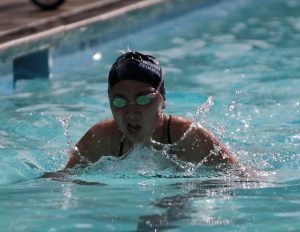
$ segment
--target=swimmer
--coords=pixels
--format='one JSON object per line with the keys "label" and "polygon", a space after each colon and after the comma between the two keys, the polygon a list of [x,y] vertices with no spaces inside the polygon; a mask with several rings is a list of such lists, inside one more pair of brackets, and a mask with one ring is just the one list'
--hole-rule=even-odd
{"label": "swimmer", "polygon": [[[191,120],[173,115],[169,115],[164,112],[167,104],[162,69],[157,59],[152,56],[142,54],[138,52],[130,51],[120,56],[111,67],[108,78],[108,96],[113,117],[100,122],[91,127],[75,146],[70,153],[70,158],[63,172],[66,172],[70,169],[76,166],[85,166],[89,162],[93,163],[98,161],[103,155],[109,155],[117,157],[121,157],[132,150],[135,145],[140,145],[148,147],[155,141],[162,144],[171,144],[173,154],[180,160],[197,163],[201,162],[206,165],[214,165],[222,163],[237,163],[237,159],[225,145],[208,130],[202,126],[197,124]],[[188,129],[189,132],[185,134]]]}

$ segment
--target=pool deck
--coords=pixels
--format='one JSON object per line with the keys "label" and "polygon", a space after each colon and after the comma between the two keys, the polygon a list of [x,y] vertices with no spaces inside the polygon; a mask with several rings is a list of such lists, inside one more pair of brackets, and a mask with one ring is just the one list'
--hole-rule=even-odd
{"label": "pool deck", "polygon": [[143,4],[150,5],[156,2],[164,1],[162,0],[66,0],[64,4],[54,10],[48,11],[43,10],[34,5],[30,0],[0,0],[0,48],[6,47],[5,45],[14,41],[34,36],[35,34],[39,34],[62,26],[66,26],[88,20],[110,12],[119,10],[126,7]]}

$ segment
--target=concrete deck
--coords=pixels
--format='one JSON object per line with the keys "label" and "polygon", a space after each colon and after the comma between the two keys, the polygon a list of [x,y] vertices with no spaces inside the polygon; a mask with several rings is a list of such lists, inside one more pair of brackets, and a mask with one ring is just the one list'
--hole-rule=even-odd
{"label": "concrete deck", "polygon": [[18,39],[55,28],[62,25],[67,25],[91,18],[106,12],[111,11],[129,5],[136,4],[142,2],[156,2],[152,0],[66,0],[65,3],[55,10],[47,11],[42,10],[36,6],[29,0],[0,0],[0,45],[10,41]]}

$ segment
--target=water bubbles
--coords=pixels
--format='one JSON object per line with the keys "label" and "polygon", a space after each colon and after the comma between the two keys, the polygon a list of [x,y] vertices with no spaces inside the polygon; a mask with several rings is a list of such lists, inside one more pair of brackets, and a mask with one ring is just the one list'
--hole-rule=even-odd
{"label": "water bubbles", "polygon": [[231,112],[235,110],[236,106],[236,101],[232,101],[230,105],[229,106],[229,111]]}
{"label": "water bubbles", "polygon": [[242,90],[235,90],[234,93],[236,95],[241,95],[242,94]]}

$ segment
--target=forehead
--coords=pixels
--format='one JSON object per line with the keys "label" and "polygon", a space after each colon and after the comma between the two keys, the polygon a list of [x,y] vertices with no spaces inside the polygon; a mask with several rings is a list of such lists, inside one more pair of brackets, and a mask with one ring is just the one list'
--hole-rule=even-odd
{"label": "forehead", "polygon": [[124,80],[119,82],[112,87],[111,92],[112,94],[119,93],[136,93],[140,92],[153,91],[156,89],[152,87],[152,86],[142,82],[131,80]]}

